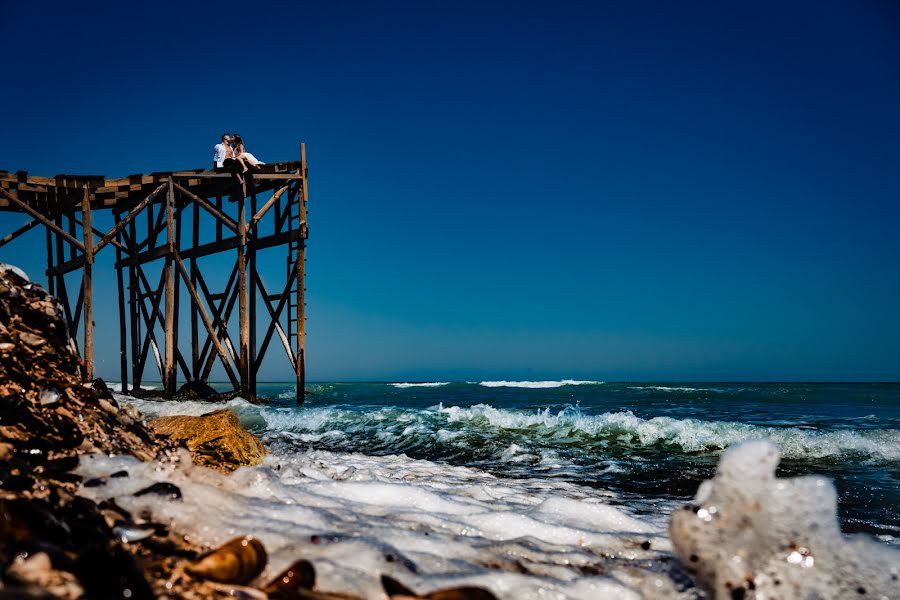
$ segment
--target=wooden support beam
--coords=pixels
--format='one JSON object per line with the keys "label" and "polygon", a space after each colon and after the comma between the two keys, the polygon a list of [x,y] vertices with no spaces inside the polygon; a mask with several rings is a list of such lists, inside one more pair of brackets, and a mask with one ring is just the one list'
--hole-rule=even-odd
{"label": "wooden support beam", "polygon": [[214,328],[211,320],[195,288],[191,282],[189,274],[176,250],[174,253],[174,261],[181,276],[182,280],[185,284],[198,311],[205,327],[212,340],[214,347],[222,362],[224,368],[230,380],[234,386],[238,387],[238,381],[231,367],[229,360]]}
{"label": "wooden support beam", "polygon": [[53,257],[53,250],[52,233],[50,229],[44,228],[46,236],[46,249],[47,263],[48,285],[48,291],[51,296],[55,296],[55,278],[49,274],[50,269],[52,269],[54,264]]}
{"label": "wooden support beam", "polygon": [[1,247],[13,241],[39,224],[39,220],[33,219],[11,233],[1,239],[0,240],[0,247]]}
{"label": "wooden support beam", "polygon": [[262,280],[258,273],[254,273],[255,277],[255,283],[262,297],[271,319],[270,324],[265,334],[266,340],[265,344],[261,348],[257,359],[253,369],[258,370],[262,363],[268,341],[271,336],[271,329],[277,331],[287,355],[292,368],[296,369],[295,357],[288,338],[280,324],[279,320],[284,304],[281,300],[286,299],[290,293],[291,280],[288,283],[287,289],[278,297],[279,303],[277,311],[271,304],[271,297],[268,293]]}
{"label": "wooden support beam", "polygon": [[160,281],[154,293],[149,293],[151,288],[141,268],[136,268],[139,279],[152,299],[152,308],[149,315],[143,300],[138,300],[140,315],[143,319],[146,331],[144,336],[139,358],[140,371],[142,374],[148,351],[152,346],[161,380],[165,377],[162,359],[155,333],[155,327],[157,320],[162,320],[160,305],[166,278],[164,268],[160,273]]}
{"label": "wooden support beam", "polygon": [[164,386],[164,392],[167,397],[173,396],[176,390],[175,353],[175,331],[174,327],[175,315],[175,283],[173,265],[173,254],[175,250],[174,197],[174,185],[171,177],[167,184],[167,201],[164,208],[166,217],[167,229],[167,252],[165,260],[165,276],[166,280],[165,297],[166,304],[165,315],[165,360],[163,380]]}
{"label": "wooden support beam", "polygon": [[[213,326],[217,330],[219,337],[223,339],[226,345],[231,351],[231,358],[234,364],[238,366],[238,359],[231,344],[227,328],[228,321],[237,297],[236,279],[237,275],[237,262],[233,266],[222,294],[211,294],[200,270],[197,271],[197,281],[213,316]],[[201,381],[207,378],[212,367],[212,354],[207,355],[211,347],[211,339],[208,335],[200,354],[200,363],[205,365]],[[218,307],[214,300],[219,299]]]}
{"label": "wooden support beam", "polygon": [[61,264],[50,267],[47,271],[47,275],[52,276],[60,276],[80,269],[85,263],[85,255],[79,255],[73,259],[66,261]]}
{"label": "wooden support beam", "polygon": [[[73,339],[76,334],[66,287],[64,274],[56,273],[56,281],[57,295],[63,306],[64,313],[69,334]],[[53,230],[56,235],[55,251],[56,253],[56,264],[64,263],[65,249],[62,240],[62,215],[56,216],[56,223],[57,227]]]}
{"label": "wooden support beam", "polygon": [[162,184],[153,191],[133,209],[120,221],[115,224],[113,228],[100,239],[95,248],[95,253],[102,249],[106,244],[111,242],[119,233],[126,226],[149,204],[159,195],[166,186],[166,184]]}
{"label": "wooden support beam", "polygon": [[263,217],[270,208],[279,200],[281,196],[288,188],[288,186],[284,186],[275,192],[271,198],[266,202],[252,218],[249,224],[249,230],[253,231],[256,225]]}
{"label": "wooden support beam", "polygon": [[[198,310],[194,302],[190,306],[191,334],[191,342],[192,360],[191,365],[193,380],[199,380],[200,374],[199,338],[198,329]],[[199,246],[200,212],[200,205],[194,202],[192,212],[192,247]],[[195,256],[190,259],[190,277],[191,283],[196,289],[197,283],[197,260]]]}
{"label": "wooden support beam", "polygon": [[248,305],[247,270],[246,235],[247,230],[246,207],[246,199],[242,196],[238,201],[240,246],[237,248],[239,320],[240,358],[239,364],[241,379],[241,392],[246,395],[251,395],[250,384],[250,360],[249,351],[250,335]]}
{"label": "wooden support beam", "polygon": [[[119,315],[120,369],[121,390],[124,392],[128,390],[128,364],[127,341],[127,333],[125,311],[125,294],[123,276],[123,268],[116,268],[118,309]],[[121,260],[123,251],[120,248],[120,244],[116,243],[116,259]],[[121,222],[121,215],[115,211],[114,216],[116,227]]]}
{"label": "wooden support beam", "polygon": [[85,262],[83,273],[84,332],[84,344],[83,353],[85,370],[84,375],[84,381],[93,381],[94,370],[93,357],[93,326],[92,268],[94,259],[93,230],[91,223],[90,190],[86,185],[83,189],[83,198],[82,202],[84,249]]}
{"label": "wooden support beam", "polygon": [[[247,255],[250,282],[248,288],[248,324],[249,328],[248,339],[248,364],[247,369],[249,378],[248,383],[250,393],[254,399],[256,395],[256,335],[257,321],[256,314],[257,294],[254,279],[257,275],[256,252],[252,247],[248,246],[245,251]],[[251,186],[250,195],[250,214],[255,216],[257,209],[257,200],[255,191]],[[248,233],[253,230],[248,222],[247,227]]]}
{"label": "wooden support beam", "polygon": [[25,212],[45,226],[53,230],[70,244],[84,252],[84,245],[80,241],[58,226],[46,217],[33,209],[28,205],[20,200],[12,194],[1,188],[0,189],[0,196],[4,197]]}
{"label": "wooden support beam", "polygon": [[305,260],[305,241],[307,233],[306,227],[307,217],[306,213],[308,197],[308,172],[305,143],[301,143],[300,152],[300,172],[302,176],[300,195],[300,229],[302,236],[298,242],[299,250],[296,265],[297,272],[296,279],[297,292],[296,296],[297,346],[295,368],[297,385],[296,396],[296,401],[299,406],[305,399]]}
{"label": "wooden support beam", "polygon": [[[141,336],[137,303],[142,301],[137,298],[139,286],[136,271],[138,267],[134,265],[128,265],[129,273],[129,308],[131,343],[131,358],[132,380],[133,389],[139,388],[141,383],[142,366],[139,362],[140,358],[140,351],[139,340]],[[123,236],[133,254],[137,252],[135,243],[136,233],[136,224],[133,219],[128,225],[128,236]],[[121,263],[121,259],[117,259],[117,265]],[[124,268],[118,265],[117,269]],[[127,230],[122,230],[123,235]]]}
{"label": "wooden support beam", "polygon": [[175,188],[198,204],[219,221],[225,225],[235,233],[239,233],[238,226],[233,220],[203,198],[197,195],[178,184],[174,183]]}

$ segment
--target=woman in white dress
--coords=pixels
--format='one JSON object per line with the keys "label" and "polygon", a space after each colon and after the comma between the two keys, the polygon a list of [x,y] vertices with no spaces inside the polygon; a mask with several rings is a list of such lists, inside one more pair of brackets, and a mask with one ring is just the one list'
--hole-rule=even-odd
{"label": "woman in white dress", "polygon": [[242,137],[236,134],[234,136],[234,157],[242,166],[242,173],[246,173],[249,167],[258,167],[265,164],[264,162],[258,160],[250,153],[246,151]]}

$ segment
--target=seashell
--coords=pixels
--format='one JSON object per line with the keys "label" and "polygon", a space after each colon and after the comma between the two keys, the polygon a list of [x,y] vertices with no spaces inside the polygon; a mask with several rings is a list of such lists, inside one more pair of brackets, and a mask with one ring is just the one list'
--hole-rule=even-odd
{"label": "seashell", "polygon": [[385,592],[393,600],[411,600],[415,599],[430,600],[497,600],[495,595],[489,591],[482,588],[468,586],[435,591],[424,595],[419,595],[403,584],[387,575],[382,575],[381,582]]}
{"label": "seashell", "polygon": [[460,587],[444,590],[434,591],[421,597],[427,600],[497,600],[496,596],[491,592],[482,588],[472,587]]}
{"label": "seashell", "polygon": [[315,583],[315,570],[312,564],[306,560],[298,560],[263,588],[270,600],[294,600],[302,597],[300,590],[311,590]]}
{"label": "seashell", "polygon": [[153,527],[145,527],[128,524],[123,524],[115,527],[113,529],[114,534],[124,543],[131,543],[149,538],[156,533],[156,529]]}
{"label": "seashell", "polygon": [[0,263],[0,275],[4,275],[8,272],[12,273],[19,277],[27,282],[30,282],[30,279],[26,273],[21,269],[11,264],[5,263]]}
{"label": "seashell", "polygon": [[0,351],[4,352],[8,352],[13,350],[16,346],[12,343],[8,342],[2,342],[4,343],[0,343]]}
{"label": "seashell", "polygon": [[40,393],[39,400],[41,405],[44,406],[50,405],[58,402],[60,395],[58,390],[52,386],[48,388],[44,388]]}
{"label": "seashell", "polygon": [[382,586],[386,594],[391,597],[398,596],[409,596],[414,597],[417,595],[411,589],[395,579],[387,575],[382,575],[381,580]]}
{"label": "seashell", "polygon": [[145,495],[152,494],[164,496],[168,496],[170,499],[177,500],[182,499],[182,494],[179,488],[173,484],[166,482],[157,482],[133,494],[134,496],[139,497]]}
{"label": "seashell", "polygon": [[243,585],[250,582],[263,571],[267,563],[267,554],[264,547],[260,541],[252,536],[248,536],[241,538],[234,538],[186,568],[190,574],[221,583],[234,583]]}
{"label": "seashell", "polygon": [[42,346],[46,344],[46,339],[40,336],[27,332],[20,332],[19,337],[20,341],[29,346],[36,347]]}

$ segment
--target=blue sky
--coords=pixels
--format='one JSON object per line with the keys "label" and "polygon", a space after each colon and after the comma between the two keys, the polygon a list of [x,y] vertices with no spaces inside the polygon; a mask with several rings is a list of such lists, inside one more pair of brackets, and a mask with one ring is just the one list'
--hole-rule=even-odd
{"label": "blue sky", "polygon": [[[900,380],[900,9],[893,1],[791,3],[759,2],[357,3],[211,4],[14,4],[5,8],[6,85],[0,101],[4,124],[0,168],[48,175],[62,172],[119,175],[205,166],[221,131],[240,131],[254,154],[268,162],[296,159],[300,139],[308,144],[311,183],[308,294],[310,378],[379,380],[492,378]],[[0,250],[0,260],[18,263],[39,278],[43,268],[43,233],[36,232]],[[114,333],[113,271],[100,271],[97,326]],[[114,379],[118,362],[114,334],[98,342],[99,372]],[[288,364],[276,357],[264,366],[262,379],[287,378]],[[2,213],[0,227],[6,232],[24,219]]]}

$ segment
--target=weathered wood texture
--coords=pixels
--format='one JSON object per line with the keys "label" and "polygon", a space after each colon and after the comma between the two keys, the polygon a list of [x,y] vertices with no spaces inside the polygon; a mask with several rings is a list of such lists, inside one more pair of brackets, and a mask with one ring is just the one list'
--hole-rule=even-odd
{"label": "weathered wood texture", "polygon": [[[273,336],[278,335],[288,363],[297,377],[297,403],[303,403],[305,379],[305,291],[306,205],[308,201],[306,151],[301,143],[300,160],[267,165],[249,174],[242,186],[231,173],[218,170],[193,170],[133,175],[112,180],[99,176],[58,175],[52,178],[0,171],[0,210],[28,215],[31,220],[0,239],[0,249],[39,225],[46,230],[48,289],[60,299],[70,331],[83,330],[82,347],[78,349],[85,362],[85,379],[93,377],[94,304],[93,289],[95,260],[108,245],[115,249],[121,379],[125,390],[140,388],[150,355],[168,397],[177,391],[177,379],[207,381],[218,361],[233,388],[251,399],[256,395],[256,380]],[[287,249],[285,284],[278,284],[279,294],[271,294],[263,282],[257,253],[276,247]],[[230,275],[225,279],[204,274],[201,258],[227,252],[236,252]],[[181,352],[178,327],[180,290],[184,289],[190,302],[189,355]],[[80,271],[83,278],[73,307],[66,283],[66,275]],[[102,231],[95,214],[98,210],[111,210],[115,221],[109,231]],[[228,324],[237,307],[236,347]],[[189,220],[186,248],[182,244],[182,220]],[[255,313],[260,301],[265,310],[260,320]],[[165,230],[165,244],[159,243]],[[257,323],[262,327],[258,340]]]}

